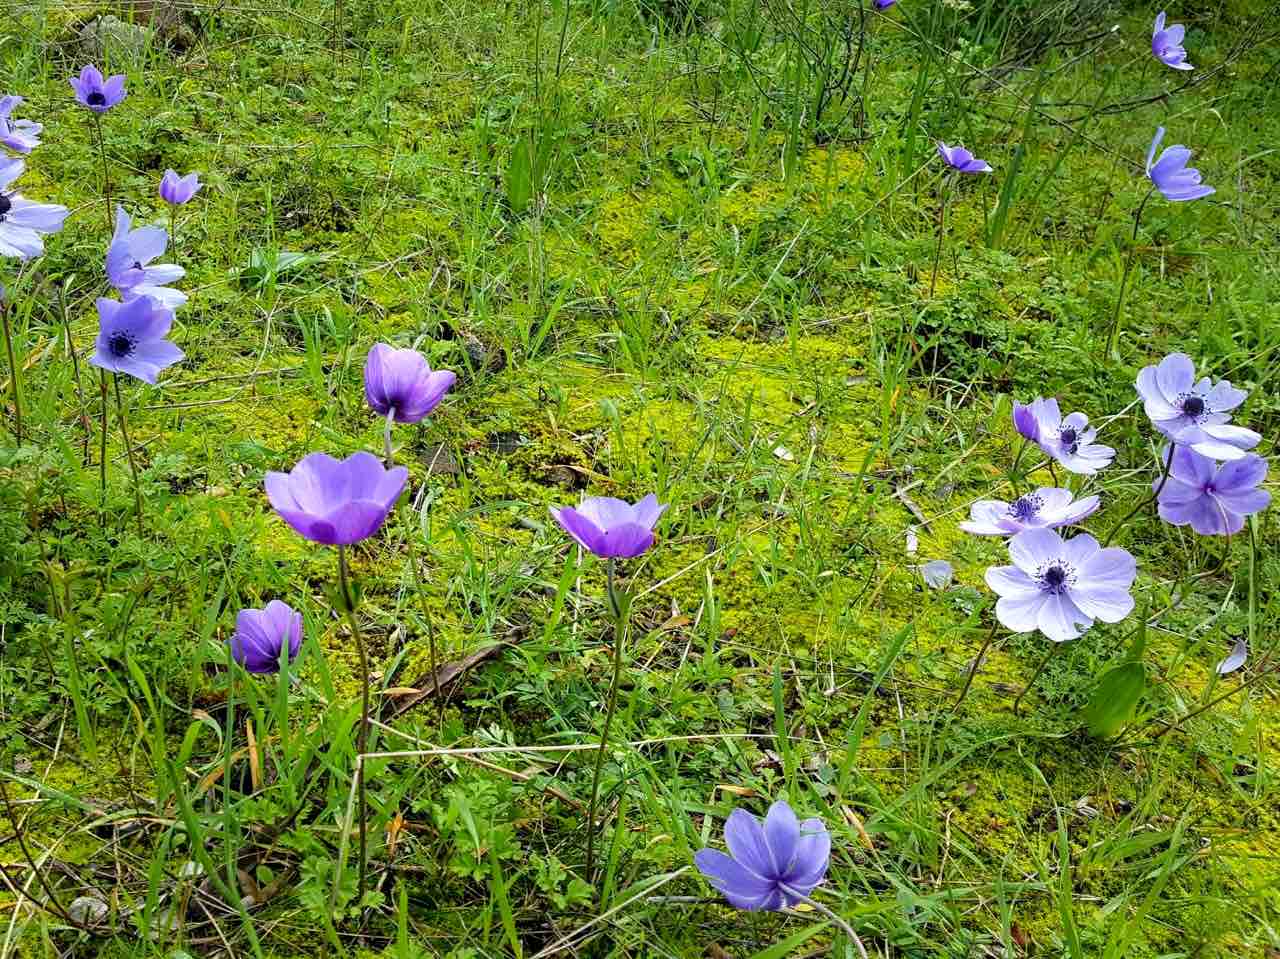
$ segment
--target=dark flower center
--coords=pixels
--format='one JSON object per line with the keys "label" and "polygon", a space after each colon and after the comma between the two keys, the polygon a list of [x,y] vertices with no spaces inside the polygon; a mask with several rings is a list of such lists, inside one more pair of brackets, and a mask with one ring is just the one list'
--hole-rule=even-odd
{"label": "dark flower center", "polygon": [[1067,446],[1073,446],[1077,440],[1077,431],[1073,428],[1068,427],[1060,431],[1060,438],[1063,444]]}
{"label": "dark flower center", "polygon": [[1042,504],[1041,498],[1033,495],[1022,496],[1010,505],[1009,512],[1012,517],[1023,522],[1029,521],[1037,514]]}
{"label": "dark flower center", "polygon": [[1061,560],[1055,560],[1042,567],[1036,578],[1043,591],[1055,594],[1065,594],[1076,579],[1075,571],[1073,567]]}
{"label": "dark flower center", "polygon": [[86,96],[86,101],[89,105],[96,106],[101,106],[105,104],[106,99],[103,93],[99,91],[93,91]]}
{"label": "dark flower center", "polygon": [[143,270],[144,268],[140,261],[135,260],[132,265],[132,269],[139,270]]}
{"label": "dark flower center", "polygon": [[6,216],[12,208],[12,203],[8,196],[7,196],[0,192],[0,221],[4,220]]}
{"label": "dark flower center", "polygon": [[118,332],[113,334],[108,338],[107,345],[109,351],[114,358],[121,359],[127,357],[132,354],[135,346],[135,342],[129,334],[122,332]]}
{"label": "dark flower center", "polygon": [[1184,398],[1182,405],[1182,409],[1185,414],[1191,417],[1198,417],[1204,414],[1206,410],[1206,404],[1201,396],[1191,395]]}

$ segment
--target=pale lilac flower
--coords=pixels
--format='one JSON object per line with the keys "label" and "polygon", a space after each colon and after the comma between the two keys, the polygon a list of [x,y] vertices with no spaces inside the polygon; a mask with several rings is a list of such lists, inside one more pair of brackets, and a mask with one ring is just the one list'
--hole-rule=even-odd
{"label": "pale lilac flower", "polygon": [[167,169],[160,182],[158,191],[161,198],[171,205],[181,205],[189,202],[202,187],[197,171],[181,177],[172,169]]}
{"label": "pale lilac flower", "polygon": [[602,558],[630,558],[640,555],[652,546],[655,539],[653,529],[668,505],[659,503],[654,495],[650,494],[634,505],[612,497],[588,497],[577,507],[551,508],[550,513],[572,538],[589,551]]}
{"label": "pale lilac flower", "polygon": [[1181,24],[1173,24],[1166,27],[1166,14],[1163,10],[1155,17],[1151,46],[1153,55],[1170,68],[1186,71],[1194,69],[1192,65],[1186,61],[1187,53],[1181,44],[1185,34],[1185,27]]}
{"label": "pale lilac flower", "polygon": [[1053,398],[1038,398],[1028,405],[1014,403],[1014,422],[1020,433],[1036,443],[1048,455],[1072,472],[1085,475],[1092,475],[1109,465],[1116,453],[1111,447],[1094,443],[1096,430],[1088,426],[1088,417],[1079,411],[1062,418],[1057,400]]}
{"label": "pale lilac flower", "polygon": [[1175,353],[1140,371],[1135,384],[1148,416],[1158,431],[1180,446],[1189,446],[1200,454],[1219,460],[1239,459],[1260,442],[1261,435],[1247,428],[1230,425],[1230,413],[1246,399],[1247,393],[1232,386],[1229,381],[1221,380],[1215,384],[1207,376],[1196,381],[1194,363],[1185,353]]}
{"label": "pale lilac flower", "polygon": [[268,472],[265,478],[265,488],[272,507],[292,528],[306,539],[326,545],[349,545],[371,536],[380,529],[406,486],[409,471],[403,466],[386,469],[378,458],[367,452],[359,452],[342,461],[318,452],[304,457],[290,473]]}
{"label": "pale lilac flower", "polygon": [[401,423],[416,423],[426,417],[440,402],[456,380],[456,373],[445,370],[432,371],[425,357],[418,351],[411,349],[397,349],[379,342],[369,351],[364,369],[365,392],[368,403],[376,412],[384,416],[392,413],[395,421]]}
{"label": "pale lilac flower", "polygon": [[184,352],[166,338],[174,319],[174,312],[146,295],[122,302],[99,297],[97,304],[100,320],[100,327],[90,364],[115,373],[125,373],[154,385],[159,372],[184,358]]}
{"label": "pale lilac flower", "polygon": [[1160,159],[1154,161],[1155,153],[1165,133],[1165,128],[1161,126],[1157,130],[1149,149],[1146,160],[1146,174],[1152,183],[1167,200],[1178,202],[1193,200],[1216,193],[1215,188],[1201,183],[1201,175],[1199,169],[1186,167],[1192,155],[1188,148],[1180,144],[1168,147],[1161,154]]}
{"label": "pale lilac flower", "polygon": [[1014,565],[987,568],[985,579],[990,588],[999,595],[996,607],[997,618],[1007,628],[1017,633],[1038,630],[1055,643],[1078,638],[1096,619],[1109,623],[1119,622],[1133,609],[1134,601],[1129,591],[1136,576],[1136,561],[1126,550],[1116,547],[1101,549],[1096,539],[1085,532],[1066,541],[1054,530],[1040,528],[1021,531],[1009,541],[1009,552]]}
{"label": "pale lilac flower", "polygon": [[78,77],[72,77],[69,81],[79,102],[97,114],[103,114],[123,100],[126,96],[124,75],[115,75],[105,80],[101,72],[94,65],[86,65]]}
{"label": "pale lilac flower", "polygon": [[16,192],[7,190],[23,171],[24,163],[20,158],[0,159],[0,257],[14,257],[23,260],[43,254],[42,234],[57,233],[61,228],[69,211],[62,205],[36,203],[26,199]]}
{"label": "pale lilac flower", "polygon": [[960,522],[959,528],[974,535],[993,536],[1010,536],[1031,528],[1056,528],[1078,524],[1099,508],[1100,496],[1094,495],[1074,501],[1072,493],[1067,489],[1042,487],[1009,503],[992,500],[980,500],[972,504],[970,520]]}
{"label": "pale lilac flower", "polygon": [[1268,468],[1266,460],[1252,452],[1218,466],[1213,460],[1186,446],[1176,446],[1169,474],[1162,487],[1160,479],[1153,481],[1153,489],[1159,489],[1159,517],[1173,525],[1189,525],[1200,535],[1227,535],[1239,532],[1243,528],[1245,516],[1264,510],[1272,500],[1269,492],[1259,488],[1266,476]]}
{"label": "pale lilac flower", "polygon": [[735,808],[725,823],[725,840],[731,855],[707,847],[697,851],[694,858],[698,869],[731,905],[739,909],[777,911],[804,901],[825,876],[830,856],[830,836],[821,820],[814,817],[801,822],[786,801],[772,803],[763,824],[747,811]]}
{"label": "pale lilac flower", "polygon": [[927,562],[920,567],[921,575],[927,585],[934,589],[944,589],[951,583],[954,576],[954,568],[948,561],[939,559]]}
{"label": "pale lilac flower", "polygon": [[1216,665],[1216,672],[1220,675],[1227,675],[1237,670],[1244,665],[1248,657],[1248,644],[1246,638],[1242,637],[1233,644],[1232,649],[1228,655]]}
{"label": "pale lilac flower", "polygon": [[0,97],[0,144],[20,154],[28,154],[40,143],[39,136],[43,128],[41,124],[28,120],[16,120],[12,118],[12,112],[16,106],[22,102],[22,97],[15,95]]}
{"label": "pale lilac flower", "polygon": [[132,230],[130,218],[122,206],[117,206],[115,231],[106,255],[105,268],[108,278],[125,300],[140,296],[150,296],[172,310],[188,302],[186,294],[164,285],[182,279],[186,270],[174,264],[150,264],[164,253],[168,242],[168,232],[161,226],[144,226]]}
{"label": "pale lilac flower", "polygon": [[287,661],[294,661],[298,656],[303,636],[302,615],[281,601],[273,600],[262,609],[245,609],[238,613],[235,632],[229,641],[233,657],[249,672],[259,674],[278,672],[282,648],[287,644]]}
{"label": "pale lilac flower", "polygon": [[937,152],[951,168],[962,173],[972,173],[991,172],[993,168],[985,161],[977,158],[968,150],[962,146],[949,147],[942,141],[937,142]]}

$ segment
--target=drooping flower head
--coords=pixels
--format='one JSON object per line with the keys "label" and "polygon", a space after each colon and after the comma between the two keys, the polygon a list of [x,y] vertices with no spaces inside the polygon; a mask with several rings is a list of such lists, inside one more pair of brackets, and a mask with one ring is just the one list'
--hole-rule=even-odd
{"label": "drooping flower head", "polygon": [[149,296],[140,296],[122,303],[102,297],[97,300],[100,328],[89,363],[105,370],[127,374],[154,385],[159,372],[185,358],[183,351],[166,338],[174,319],[173,311]]}
{"label": "drooping flower head", "polygon": [[22,101],[22,97],[15,95],[0,96],[0,145],[21,154],[29,154],[40,142],[38,137],[44,127],[40,124],[28,120],[12,119],[12,112]]}
{"label": "drooping flower head", "polygon": [[57,233],[61,228],[69,211],[62,205],[36,203],[26,199],[15,191],[6,190],[24,170],[24,163],[20,158],[0,159],[0,256],[25,260],[43,253],[42,234]]}
{"label": "drooping flower head", "polygon": [[132,230],[130,217],[121,206],[117,206],[115,231],[106,255],[105,268],[109,280],[126,301],[139,296],[149,296],[173,310],[187,302],[187,294],[164,285],[182,279],[186,270],[174,264],[150,264],[164,253],[168,242],[168,232],[161,226],[144,226]]}
{"label": "drooping flower head", "polygon": [[830,855],[830,836],[821,820],[815,817],[801,822],[786,801],[772,803],[763,823],[745,810],[735,809],[725,823],[725,840],[731,855],[707,847],[697,851],[694,858],[698,869],[729,903],[739,909],[776,911],[800,903],[824,878]]}
{"label": "drooping flower head", "polygon": [[365,539],[379,530],[404,489],[408,478],[408,469],[403,466],[386,469],[378,458],[367,452],[359,452],[341,461],[322,452],[306,455],[289,473],[267,472],[265,479],[266,492],[272,507],[292,528],[306,539],[326,545],[348,545]]}
{"label": "drooping flower head", "polygon": [[291,662],[298,657],[302,640],[302,615],[281,601],[273,600],[262,609],[244,609],[238,613],[235,632],[229,641],[234,658],[249,672],[257,674],[275,673],[279,670],[281,649],[287,645],[287,659]]}
{"label": "drooping flower head", "polygon": [[998,620],[1015,633],[1038,630],[1055,643],[1077,638],[1097,620],[1109,623],[1120,622],[1135,605],[1129,592],[1136,575],[1136,562],[1126,550],[1116,547],[1101,549],[1096,539],[1085,532],[1065,541],[1054,529],[1027,529],[1010,539],[1009,552],[1014,565],[989,567],[984,577],[989,587],[1000,596],[995,607]]}
{"label": "drooping flower head", "polygon": [[189,202],[202,187],[197,171],[181,177],[173,169],[167,169],[160,182],[158,191],[161,198],[166,202],[172,205],[181,205]]}
{"label": "drooping flower head", "polygon": [[1181,46],[1185,33],[1185,27],[1181,24],[1173,24],[1166,27],[1166,13],[1162,11],[1155,17],[1151,47],[1154,56],[1170,68],[1186,71],[1194,69],[1192,65],[1186,61],[1187,51]]}
{"label": "drooping flower head", "polygon": [[974,173],[991,172],[992,168],[987,162],[976,157],[968,150],[962,146],[950,147],[941,141],[937,142],[937,152],[952,169],[962,173]]}
{"label": "drooping flower head", "polygon": [[573,539],[595,555],[604,558],[632,558],[645,552],[655,541],[653,529],[668,505],[659,503],[654,495],[650,494],[634,505],[613,497],[592,497],[584,499],[578,507],[551,508],[551,514]]}
{"label": "drooping flower head", "polygon": [[1162,488],[1158,479],[1153,482],[1153,489],[1159,489],[1158,510],[1161,518],[1172,525],[1189,525],[1200,535],[1231,535],[1243,529],[1245,517],[1267,508],[1271,500],[1270,492],[1259,488],[1268,471],[1267,461],[1256,454],[1245,454],[1220,466],[1191,447],[1178,446],[1174,451],[1169,475]]}
{"label": "drooping flower head", "polygon": [[1244,427],[1228,425],[1232,417],[1229,412],[1239,406],[1249,394],[1222,380],[1215,384],[1207,377],[1196,380],[1193,360],[1184,353],[1175,353],[1167,356],[1158,364],[1145,367],[1137,377],[1136,388],[1144,404],[1144,410],[1157,430],[1180,446],[1188,446],[1205,456],[1221,460],[1238,459],[1261,441],[1261,435]]}
{"label": "drooping flower head", "polygon": [[927,586],[936,589],[945,589],[952,581],[954,577],[954,568],[951,563],[946,560],[939,559],[927,562],[920,567],[921,575]]}
{"label": "drooping flower head", "polygon": [[1073,502],[1073,494],[1067,489],[1042,487],[1009,503],[992,500],[980,500],[972,504],[970,520],[959,523],[959,528],[974,535],[991,536],[1011,536],[1026,529],[1063,527],[1080,523],[1098,509],[1100,498],[1095,494]]}
{"label": "drooping flower head", "polygon": [[394,421],[401,423],[416,423],[426,417],[439,403],[456,380],[456,373],[445,370],[432,371],[425,357],[414,349],[397,349],[379,342],[369,351],[364,370],[365,393],[368,404],[383,417],[393,412]]}
{"label": "drooping flower head", "polygon": [[1094,443],[1096,430],[1088,426],[1088,417],[1079,411],[1062,418],[1057,400],[1038,398],[1030,404],[1015,403],[1013,415],[1015,426],[1022,435],[1036,443],[1048,455],[1072,472],[1089,476],[1108,466],[1116,453],[1111,447]]}
{"label": "drooping flower head", "polygon": [[1149,149],[1146,160],[1146,174],[1156,189],[1168,200],[1175,202],[1190,201],[1216,193],[1215,188],[1202,184],[1200,170],[1186,167],[1193,153],[1181,144],[1170,146],[1163,151],[1158,160],[1154,160],[1155,153],[1165,133],[1165,128],[1161,126],[1157,130]]}
{"label": "drooping flower head", "polygon": [[69,81],[79,102],[97,114],[103,114],[126,98],[125,75],[114,75],[105,80],[101,72],[94,65],[86,65],[78,77],[71,77]]}

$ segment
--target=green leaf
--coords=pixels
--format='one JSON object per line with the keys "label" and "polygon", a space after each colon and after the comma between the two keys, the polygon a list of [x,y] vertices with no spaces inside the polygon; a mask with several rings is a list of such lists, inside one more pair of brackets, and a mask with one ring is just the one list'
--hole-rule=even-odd
{"label": "green leaf", "polygon": [[1130,719],[1145,688],[1145,667],[1140,661],[1128,661],[1110,669],[1103,674],[1085,711],[1085,721],[1091,735],[1100,738],[1111,737]]}
{"label": "green leaf", "polygon": [[522,136],[514,146],[507,170],[505,181],[508,203],[513,213],[521,216],[528,207],[533,195],[533,148],[529,138]]}
{"label": "green leaf", "polygon": [[821,922],[809,926],[763,950],[752,955],[749,959],[782,959],[793,954],[795,950],[821,931],[829,926],[829,922]]}

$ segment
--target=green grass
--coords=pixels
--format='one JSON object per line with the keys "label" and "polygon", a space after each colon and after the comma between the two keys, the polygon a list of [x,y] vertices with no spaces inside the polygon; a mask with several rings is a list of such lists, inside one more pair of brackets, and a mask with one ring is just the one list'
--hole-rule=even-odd
{"label": "green grass", "polygon": [[[903,2],[870,24],[871,78],[860,59],[844,101],[813,86],[843,64],[839,29],[856,8],[721,2],[501,4],[345,0],[336,54],[330,3],[203,4],[187,15],[181,52],[158,43],[127,71],[130,97],[104,119],[112,192],[139,221],[168,217],[154,191],[164,169],[199,170],[208,186],[179,216],[176,259],[188,270],[174,337],[188,355],[154,387],[124,384],[145,496],[145,535],[137,534],[126,449],[112,426],[106,513],[99,515],[96,371],[88,366],[108,235],[93,126],[69,94],[78,25],[115,5],[19,0],[18,30],[0,36],[0,86],[47,128],[21,182],[25,195],[71,207],[67,227],[17,280],[14,261],[0,261],[22,373],[25,444],[0,444],[0,725],[4,788],[0,957],[62,955],[503,955],[784,956],[847,945],[820,916],[734,913],[691,868],[694,850],[721,842],[727,812],[783,797],[833,830],[832,868],[818,894],[881,956],[1235,957],[1280,950],[1275,681],[1266,677],[1164,736],[1157,731],[1267,666],[1280,625],[1275,512],[1226,543],[1162,524],[1148,508],[1118,538],[1138,559],[1146,686],[1131,723],[1106,742],[1087,736],[1084,711],[1096,681],[1130,655],[1135,621],[1095,627],[1053,660],[1015,717],[1010,704],[1045,652],[1044,638],[1001,633],[960,710],[950,710],[994,615],[982,574],[1004,548],[957,531],[973,499],[1006,495],[1015,448],[1009,400],[1052,394],[1101,423],[1118,459],[1097,481],[1105,508],[1086,525],[1100,537],[1147,492],[1156,444],[1131,386],[1138,369],[1176,349],[1251,392],[1237,419],[1262,432],[1269,456],[1280,421],[1280,159],[1274,26],[1256,1],[1182,8],[1194,80],[1146,63],[1152,8],[1122,15],[1094,4]],[[312,451],[381,450],[382,422],[365,407],[360,371],[376,341],[418,346],[460,381],[428,421],[395,432],[413,503],[352,554],[378,703],[429,687],[428,616],[448,662],[503,644],[448,684],[443,727],[429,698],[375,726],[368,772],[371,892],[358,904],[351,803],[360,682],[355,646],[326,597],[336,574],[334,552],[302,541],[268,509],[261,479]],[[589,492],[635,499],[652,491],[669,504],[656,548],[620,570],[635,599],[614,733],[604,768],[598,888],[584,881],[585,809],[612,664],[602,564],[573,550],[546,511]],[[227,671],[226,643],[238,609],[279,598],[303,611],[307,641],[297,683]],[[1192,204],[1147,203],[1113,360],[1104,346],[1145,181],[1140,165],[1157,124],[1188,146],[1217,195]],[[935,295],[928,297],[942,184],[932,141],[963,142],[996,168],[951,190]],[[110,918],[90,931],[72,929],[64,910],[91,891],[109,902]],[[1249,667],[1221,680],[1213,668],[1242,634],[1253,641]],[[926,590],[916,567],[938,557],[957,567],[950,589]]]}

